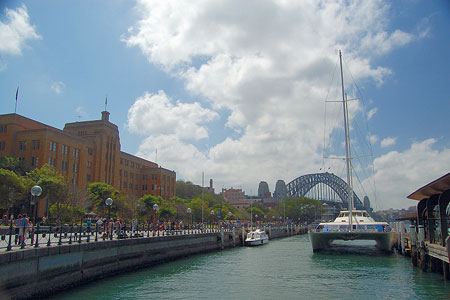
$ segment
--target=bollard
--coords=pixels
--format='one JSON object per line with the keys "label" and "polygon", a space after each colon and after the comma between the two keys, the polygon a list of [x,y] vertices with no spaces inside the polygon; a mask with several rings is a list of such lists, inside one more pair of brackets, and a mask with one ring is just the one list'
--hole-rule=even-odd
{"label": "bollard", "polygon": [[62,226],[60,226],[59,238],[58,245],[62,245]]}
{"label": "bollard", "polygon": [[81,243],[82,235],[82,224],[80,224],[79,234],[78,243]]}
{"label": "bollard", "polygon": [[38,248],[39,246],[39,233],[40,225],[38,222],[36,230],[36,239],[35,246],[33,247]]}
{"label": "bollard", "polygon": [[96,227],[95,238],[95,242],[99,241],[98,240],[98,223],[96,223]]}
{"label": "bollard", "polygon": [[52,227],[50,224],[49,229],[48,236],[47,247],[51,246],[51,237],[52,231]]}
{"label": "bollard", "polygon": [[7,251],[10,251],[12,247],[11,243],[12,241],[13,226],[12,222],[11,222],[9,230],[9,240],[7,248]]}
{"label": "bollard", "polygon": [[72,244],[72,238],[73,228],[73,224],[72,222],[71,227],[69,234],[69,244]]}

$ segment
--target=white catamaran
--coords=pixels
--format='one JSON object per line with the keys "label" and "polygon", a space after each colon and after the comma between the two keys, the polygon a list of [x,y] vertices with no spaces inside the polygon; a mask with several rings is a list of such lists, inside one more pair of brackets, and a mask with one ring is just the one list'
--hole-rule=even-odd
{"label": "white catamaran", "polygon": [[345,159],[346,161],[347,177],[348,211],[341,211],[338,217],[332,222],[321,223],[314,229],[309,232],[309,237],[312,244],[313,251],[316,252],[328,248],[334,240],[372,240],[376,241],[377,246],[380,250],[391,251],[393,247],[394,239],[394,232],[391,232],[388,222],[377,222],[369,215],[367,211],[361,210],[353,210],[354,204],[352,177],[352,169],[350,143],[349,124],[347,100],[345,95],[342,62],[342,55],[340,50],[339,55],[341,77],[342,99],[344,119],[346,155]]}

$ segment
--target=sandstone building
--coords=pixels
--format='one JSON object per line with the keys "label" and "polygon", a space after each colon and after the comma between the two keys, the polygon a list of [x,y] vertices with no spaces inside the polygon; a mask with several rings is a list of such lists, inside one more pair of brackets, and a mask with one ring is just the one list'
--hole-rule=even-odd
{"label": "sandstone building", "polygon": [[[165,169],[155,163],[121,151],[121,147],[118,127],[109,121],[109,112],[103,110],[101,120],[66,123],[63,130],[58,129],[14,113],[0,115],[0,156],[9,156],[18,157],[31,169],[41,167],[45,164],[52,166],[68,179],[68,183],[84,192],[91,182],[106,182],[128,196],[131,202],[146,194],[150,194],[167,199],[175,195],[176,172]],[[39,215],[43,215],[45,208],[39,205]]]}

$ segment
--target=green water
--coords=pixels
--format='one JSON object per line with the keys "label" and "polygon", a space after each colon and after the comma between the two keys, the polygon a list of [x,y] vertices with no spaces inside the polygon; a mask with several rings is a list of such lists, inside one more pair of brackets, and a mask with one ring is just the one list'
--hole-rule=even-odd
{"label": "green water", "polygon": [[442,275],[422,272],[417,268],[412,267],[408,258],[396,254],[388,255],[377,252],[372,246],[362,243],[353,244],[351,248],[338,245],[334,250],[326,253],[313,254],[307,235],[270,241],[268,245],[252,248],[238,248],[196,256],[118,276],[109,278],[57,295],[50,299],[238,299],[415,299],[450,299],[450,282],[444,282]]}

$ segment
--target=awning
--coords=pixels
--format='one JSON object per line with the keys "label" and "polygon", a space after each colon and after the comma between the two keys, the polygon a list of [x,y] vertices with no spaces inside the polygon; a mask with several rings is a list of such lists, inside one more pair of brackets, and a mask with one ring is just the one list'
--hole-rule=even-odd
{"label": "awning", "polygon": [[436,194],[440,194],[444,192],[445,191],[450,189],[450,173],[447,173],[447,174],[424,186],[419,189],[408,196],[407,197],[408,199],[417,200],[421,201],[420,200],[428,198]]}

